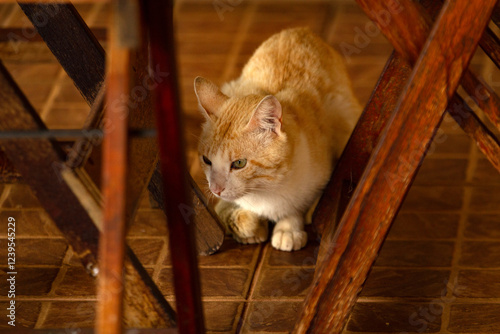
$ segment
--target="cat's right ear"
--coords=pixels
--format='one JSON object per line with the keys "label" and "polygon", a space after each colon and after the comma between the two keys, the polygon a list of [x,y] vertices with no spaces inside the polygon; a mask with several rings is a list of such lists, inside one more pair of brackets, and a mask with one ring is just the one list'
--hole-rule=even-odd
{"label": "cat's right ear", "polygon": [[210,81],[202,77],[199,76],[194,79],[194,87],[195,93],[197,97],[200,108],[205,117],[209,120],[214,120],[218,118],[220,109],[223,104],[227,101],[228,97],[222,93],[216,85]]}

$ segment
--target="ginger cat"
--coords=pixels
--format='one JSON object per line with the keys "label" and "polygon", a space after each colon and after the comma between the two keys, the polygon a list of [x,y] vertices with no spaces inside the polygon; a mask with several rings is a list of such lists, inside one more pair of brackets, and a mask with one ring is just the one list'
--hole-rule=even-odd
{"label": "ginger cat", "polygon": [[297,28],[283,31],[271,37],[258,48],[244,68],[240,78],[223,85],[221,89],[207,79],[197,77],[194,84],[196,96],[206,120],[204,124],[199,144],[200,161],[207,178],[210,190],[220,200],[216,207],[216,211],[236,240],[242,243],[255,243],[267,241],[268,235],[268,220],[275,222],[271,240],[273,248],[285,251],[298,250],[307,244],[307,235],[303,228],[307,214],[321,194],[361,112],[361,108],[354,94],[341,56],[307,28]]}

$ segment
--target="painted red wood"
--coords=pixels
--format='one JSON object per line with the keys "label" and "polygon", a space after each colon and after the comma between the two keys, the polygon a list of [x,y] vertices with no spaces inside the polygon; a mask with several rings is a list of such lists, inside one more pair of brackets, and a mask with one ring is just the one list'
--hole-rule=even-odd
{"label": "painted red wood", "polygon": [[[396,109],[396,113],[391,118],[373,154],[343,218],[330,249],[332,255],[319,264],[319,272],[314,280],[293,333],[341,333],[362,285],[386,235],[392,221],[412,181],[439,124],[449,99],[454,93],[462,73],[467,66],[497,1],[470,2],[465,0],[450,0],[445,5],[431,33]],[[403,37],[395,40],[415,46],[415,39],[420,37],[413,33],[408,35],[403,31]],[[367,9],[374,10],[381,2],[360,0]],[[419,25],[422,20],[414,21],[410,19],[404,23],[409,26]],[[396,23],[392,29],[401,28]],[[407,50],[414,50],[413,46]]]}
{"label": "painted red wood", "polygon": [[188,195],[187,170],[182,142],[182,126],[178,92],[173,29],[173,6],[172,1],[156,0],[143,0],[142,4],[144,11],[144,17],[150,38],[150,44],[152,59],[152,66],[170,74],[158,86],[155,91],[154,106],[157,118],[158,137],[160,149],[160,167],[163,180],[163,187],[165,194],[165,206],[168,219],[169,240],[174,277],[179,333],[204,333],[204,327],[200,287],[197,265],[196,250],[194,239],[192,217],[185,215],[186,209],[193,206]]}

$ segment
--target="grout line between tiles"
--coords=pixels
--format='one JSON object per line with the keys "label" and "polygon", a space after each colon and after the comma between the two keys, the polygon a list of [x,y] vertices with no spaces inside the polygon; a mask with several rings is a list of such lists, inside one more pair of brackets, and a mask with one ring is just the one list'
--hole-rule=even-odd
{"label": "grout line between tiles", "polygon": [[[55,80],[48,97],[40,113],[40,117],[45,121],[49,113],[52,109],[56,98],[61,91],[64,79],[67,77],[65,70],[61,67],[58,72]],[[104,5],[103,3],[97,3],[92,6],[92,8],[87,16],[84,20],[89,27],[94,23],[98,15],[101,11]]]}
{"label": "grout line between tiles", "polygon": [[156,263],[154,266],[153,273],[152,277],[151,277],[156,284],[159,285],[160,281],[160,274],[163,267],[163,262],[164,264],[169,254],[168,248],[169,250],[168,238],[167,236],[163,236],[164,242]]}
{"label": "grout line between tiles", "polygon": [[13,18],[16,14],[17,11],[21,9],[15,4],[11,6],[11,11],[6,18],[2,23],[1,27],[9,27]]}
{"label": "grout line between tiles", "polygon": [[[471,187],[464,187],[464,190],[462,208],[458,228],[454,251],[452,259],[452,266],[449,280],[446,284],[446,289],[447,289],[445,302],[443,306],[443,311],[441,317],[441,332],[446,333],[451,321],[451,304],[455,301],[454,292],[458,287],[458,277],[460,269],[460,261],[464,237],[465,225],[467,220],[471,201],[472,189]],[[477,149],[475,145],[471,145],[466,173],[466,181],[471,182],[477,167],[478,153]]]}
{"label": "grout line between tiles", "polygon": [[332,40],[335,35],[336,30],[338,25],[338,17],[340,17],[340,13],[343,12],[344,6],[337,6],[332,3],[330,3],[328,7],[328,12],[325,16],[325,21],[321,30],[321,37],[329,44],[333,44]]}
{"label": "grout line between tiles", "polygon": [[[72,247],[68,247],[64,258],[57,275],[52,283],[51,289],[47,295],[48,298],[55,297],[55,291],[59,286],[63,280],[66,274],[67,270],[67,266],[70,262],[73,255]],[[47,317],[50,309],[51,303],[50,302],[46,303],[43,303],[34,328],[41,328]]]}
{"label": "grout line between tiles", "polygon": [[235,38],[228,56],[226,60],[226,65],[223,73],[221,77],[221,82],[225,82],[229,80],[232,73],[236,66],[237,60],[248,32],[251,24],[255,15],[257,7],[256,3],[252,2],[247,9],[235,34]]}
{"label": "grout line between tiles", "polygon": [[263,267],[266,256],[269,251],[269,247],[270,247],[268,243],[260,246],[259,254],[257,259],[256,268],[253,273],[252,279],[251,280],[249,289],[246,297],[246,301],[242,309],[240,317],[238,321],[235,333],[244,333],[242,331],[247,319],[249,312],[249,303],[253,301],[253,294],[256,288],[257,282]]}
{"label": "grout line between tiles", "polygon": [[3,208],[4,203],[5,203],[9,196],[12,188],[12,185],[10,184],[8,184],[4,186],[2,193],[0,197],[0,208]]}

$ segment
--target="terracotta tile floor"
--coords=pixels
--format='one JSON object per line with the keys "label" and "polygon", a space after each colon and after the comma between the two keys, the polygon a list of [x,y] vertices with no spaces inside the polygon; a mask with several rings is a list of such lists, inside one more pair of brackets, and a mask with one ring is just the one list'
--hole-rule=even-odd
{"label": "terracotta tile floor", "polygon": [[[500,177],[451,119],[447,116],[374,266],[346,327],[346,333],[380,332],[500,333]],[[315,2],[311,1],[275,2],[274,1],[179,2],[176,6],[180,76],[183,104],[188,126],[186,136],[192,172],[200,180],[194,150],[201,120],[192,89],[193,77],[202,75],[220,83],[235,77],[256,47],[269,36],[283,28],[307,25],[331,44],[344,51],[357,95],[365,104],[392,49],[381,34],[370,30],[369,22],[352,1]],[[208,332],[218,333],[285,333],[291,329],[312,278],[318,244],[312,232],[306,249],[291,254],[275,251],[269,245],[241,246],[228,238],[216,255],[199,259]],[[0,221],[5,223],[10,215],[16,217],[18,230],[18,326],[41,328],[68,328],[91,327],[94,323],[96,294],[93,281],[85,272],[28,187],[20,183],[0,185]],[[88,113],[88,107],[42,42],[10,42],[4,38],[0,45],[0,57],[46,123],[53,128],[79,128]],[[146,195],[128,236],[128,242],[169,301],[173,301],[170,264],[167,248],[165,217],[158,209],[152,208]],[[16,4],[0,5],[0,28],[26,26],[25,33],[30,34],[30,25]],[[89,4],[76,6],[91,27],[105,27],[109,7]],[[500,87],[500,74],[479,50],[471,64],[495,89]],[[5,269],[0,263],[0,309],[4,310],[7,304]],[[6,259],[6,224],[2,222],[0,229],[0,258]],[[8,326],[2,315],[0,329]],[[216,5],[225,3],[225,7],[217,9]]]}

